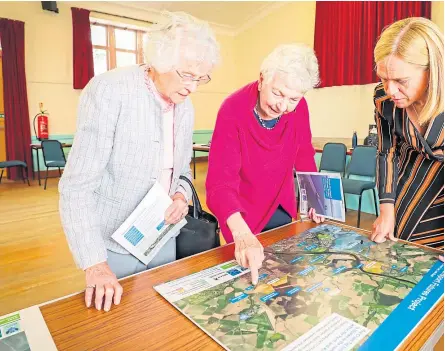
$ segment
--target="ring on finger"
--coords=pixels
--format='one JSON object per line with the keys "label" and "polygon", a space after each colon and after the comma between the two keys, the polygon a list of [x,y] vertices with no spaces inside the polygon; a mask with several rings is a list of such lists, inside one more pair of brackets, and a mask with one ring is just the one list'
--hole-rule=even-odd
{"label": "ring on finger", "polygon": [[86,289],[88,289],[90,288],[95,289],[96,285],[88,285],[87,284]]}

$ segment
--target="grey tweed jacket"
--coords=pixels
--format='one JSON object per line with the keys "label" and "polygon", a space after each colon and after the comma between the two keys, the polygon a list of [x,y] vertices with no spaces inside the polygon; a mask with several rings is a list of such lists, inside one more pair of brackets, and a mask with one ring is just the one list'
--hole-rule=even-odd
{"label": "grey tweed jacket", "polygon": [[[72,148],[59,186],[60,200],[59,205],[62,224],[71,250],[78,266],[83,269],[107,260],[107,249],[120,253],[129,253],[110,237],[137,206],[161,175],[164,150],[163,141],[163,127],[161,107],[145,85],[143,68],[139,66],[132,66],[113,70],[93,78],[81,94],[78,110],[77,127]],[[183,175],[191,179],[190,163],[192,151],[192,139],[194,119],[194,109],[188,97],[183,103],[175,105],[174,124],[174,163],[171,193],[182,192],[189,200],[192,195],[187,184],[178,178]]]}

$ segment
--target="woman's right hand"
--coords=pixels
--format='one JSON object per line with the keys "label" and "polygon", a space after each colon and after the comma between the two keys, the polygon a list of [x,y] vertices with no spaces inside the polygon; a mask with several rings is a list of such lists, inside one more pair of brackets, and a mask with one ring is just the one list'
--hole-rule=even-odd
{"label": "woman's right hand", "polygon": [[249,231],[242,232],[233,232],[233,234],[235,245],[235,257],[237,261],[242,267],[249,268],[251,272],[251,280],[253,285],[256,285],[258,282],[259,270],[262,266],[262,263],[264,259],[264,250],[262,245],[259,241],[254,234]]}
{"label": "woman's right hand", "polygon": [[113,301],[116,306],[120,303],[123,290],[122,286],[119,283],[115,274],[111,270],[109,266],[106,262],[102,262],[86,269],[85,271],[86,275],[85,303],[88,308],[91,306],[93,299],[93,292],[94,294],[94,302],[97,310],[101,310],[102,304],[104,308],[107,313],[110,309]]}
{"label": "woman's right hand", "polygon": [[257,238],[252,232],[247,224],[239,212],[238,212],[231,215],[227,220],[227,224],[232,233],[235,244],[235,257],[239,265],[240,265],[251,270],[252,285],[256,285],[258,282],[259,269],[262,267],[262,263],[264,259],[264,250],[262,245]]}
{"label": "woman's right hand", "polygon": [[397,241],[397,239],[394,235],[395,221],[395,213],[393,204],[380,204],[380,214],[373,224],[372,234],[371,235],[371,239],[377,243],[382,243],[389,239],[393,241]]}

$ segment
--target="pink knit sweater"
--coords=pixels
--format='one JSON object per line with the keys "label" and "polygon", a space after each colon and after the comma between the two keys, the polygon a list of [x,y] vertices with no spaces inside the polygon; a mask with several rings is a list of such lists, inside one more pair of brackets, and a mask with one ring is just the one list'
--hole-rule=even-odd
{"label": "pink knit sweater", "polygon": [[215,129],[213,134],[209,156],[209,168],[206,182],[207,204],[210,209],[217,217],[225,240],[229,243],[234,240],[226,222],[228,218],[236,212],[240,212],[254,234],[260,233],[280,204],[292,217],[296,217],[297,211],[293,172],[294,167],[297,171],[317,171],[314,159],[315,152],[311,142],[311,134],[308,108],[305,99],[301,100],[294,112],[283,115],[273,130],[264,129],[252,113],[258,97],[258,82],[254,82],[235,92],[224,101],[218,113]]}

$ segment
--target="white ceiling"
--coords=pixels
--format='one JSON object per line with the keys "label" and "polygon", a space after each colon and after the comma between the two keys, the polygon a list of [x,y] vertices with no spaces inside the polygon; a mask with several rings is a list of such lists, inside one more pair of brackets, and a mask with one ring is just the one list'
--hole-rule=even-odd
{"label": "white ceiling", "polygon": [[156,12],[164,10],[173,11],[181,11],[186,12],[198,18],[219,26],[228,30],[236,31],[243,27],[247,24],[271,9],[283,4],[282,2],[268,1],[260,2],[262,1],[201,1],[172,1],[168,2],[156,1],[117,1],[113,4],[117,4],[124,6],[151,12],[156,11]]}

